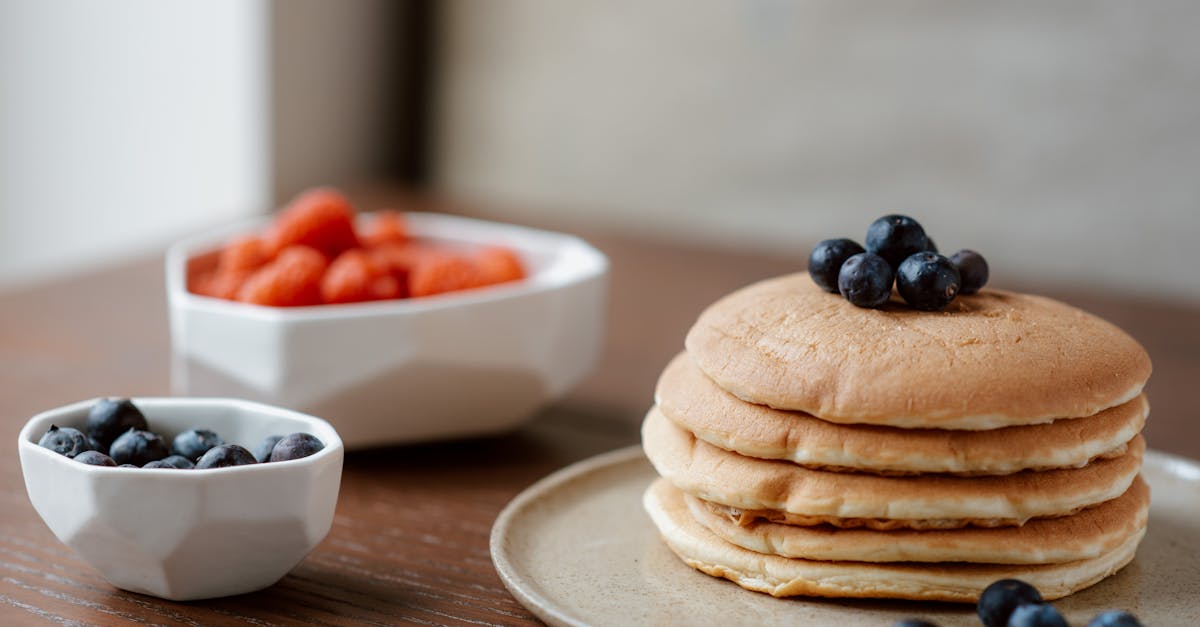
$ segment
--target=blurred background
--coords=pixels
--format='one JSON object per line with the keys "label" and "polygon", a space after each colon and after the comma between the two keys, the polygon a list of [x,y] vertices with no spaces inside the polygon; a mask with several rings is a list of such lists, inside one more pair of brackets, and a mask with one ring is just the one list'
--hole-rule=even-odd
{"label": "blurred background", "polygon": [[1192,246],[1200,229],[1200,6],[1183,0],[973,3],[920,0],[867,4],[830,1],[557,0],[429,1],[108,0],[6,0],[0,3],[0,290],[156,253],[175,237],[270,208],[311,185],[401,186],[457,201],[506,220],[618,233],[804,259],[815,240],[835,236],[861,238],[869,221],[887,212],[906,212],[923,221],[944,251],[975,247],[990,259],[995,284],[1067,285],[1200,304],[1200,278]]}

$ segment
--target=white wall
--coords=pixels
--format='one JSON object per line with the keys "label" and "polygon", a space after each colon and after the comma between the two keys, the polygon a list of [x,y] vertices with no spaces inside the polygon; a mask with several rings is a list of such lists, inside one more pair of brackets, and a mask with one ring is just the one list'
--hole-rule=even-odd
{"label": "white wall", "polygon": [[0,3],[0,288],[72,271],[87,265],[146,255],[181,234],[264,209],[270,201],[271,189],[267,119],[270,88],[266,80],[268,16],[265,0],[193,0],[170,2],[151,0],[6,0]]}
{"label": "white wall", "polygon": [[1182,0],[967,3],[926,0],[856,4],[831,0],[649,0],[511,0],[480,3],[457,0],[446,7],[438,152],[439,181],[449,190],[530,216],[571,212],[570,218],[620,228],[806,255],[805,245],[827,236],[861,237],[869,220],[897,209],[921,218],[943,249],[977,248],[991,260],[994,277],[1084,283],[1200,299],[1200,272],[1193,270],[1200,215],[1200,5]]}

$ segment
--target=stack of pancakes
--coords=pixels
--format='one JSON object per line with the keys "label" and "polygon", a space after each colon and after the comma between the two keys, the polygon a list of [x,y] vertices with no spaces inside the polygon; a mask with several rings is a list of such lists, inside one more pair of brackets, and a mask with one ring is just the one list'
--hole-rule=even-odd
{"label": "stack of pancakes", "polygon": [[1145,446],[1140,433],[1149,411],[1142,389],[1152,370],[1147,353],[1135,340],[1113,325],[1067,305],[1042,297],[989,290],[957,299],[943,312],[921,312],[894,301],[877,310],[858,308],[799,274],[768,280],[737,291],[707,308],[687,336],[686,350],[664,370],[642,432],[645,452],[661,476],[645,493],[645,506],[669,546],[691,567],[774,596],[803,595],[973,601],[990,582],[1009,577],[1024,579],[1053,600],[1093,584],[1129,563],[1146,529],[1150,490],[1138,475]]}

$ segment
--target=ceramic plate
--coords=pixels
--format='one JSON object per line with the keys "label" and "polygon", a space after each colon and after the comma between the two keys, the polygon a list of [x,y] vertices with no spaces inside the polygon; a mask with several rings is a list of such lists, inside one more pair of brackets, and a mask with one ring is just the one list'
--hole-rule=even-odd
{"label": "ceramic plate", "polygon": [[[922,616],[944,626],[979,625],[972,605],[900,601],[854,601],[807,598],[778,599],[741,589],[733,583],[705,575],[686,566],[664,545],[641,505],[642,493],[656,475],[637,445],[590,458],[548,476],[517,496],[498,517],[491,535],[491,553],[499,575],[512,594],[533,613],[551,625],[685,624],[690,625],[890,625],[903,618]],[[1200,465],[1189,460],[1151,451],[1146,454],[1143,474],[1152,488],[1152,507],[1148,533],[1132,563],[1117,574],[1092,587],[1054,603],[1073,625],[1084,625],[1103,609],[1128,608],[1147,625],[1200,625]]]}

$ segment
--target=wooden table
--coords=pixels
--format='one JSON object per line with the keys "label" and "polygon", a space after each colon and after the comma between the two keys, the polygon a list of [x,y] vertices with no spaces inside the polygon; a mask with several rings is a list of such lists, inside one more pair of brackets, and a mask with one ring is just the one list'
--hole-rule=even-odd
{"label": "wooden table", "polygon": [[[171,625],[248,624],[537,624],[511,597],[495,575],[487,549],[492,519],[509,499],[541,476],[578,459],[638,441],[637,423],[651,400],[652,387],[660,369],[681,347],[684,333],[702,307],[720,295],[753,280],[794,270],[802,257],[783,259],[587,232],[588,238],[612,258],[610,330],[606,354],[596,371],[568,399],[544,411],[521,430],[504,437],[395,448],[347,454],[338,510],[329,536],[301,565],[274,587],[259,593],[205,602],[175,603],[113,589],[52,535],[27,501],[14,441],[24,420],[40,410],[99,395],[168,395],[169,349],[161,262],[150,259],[0,296],[0,431],[9,453],[0,457],[0,625],[136,622]],[[1107,295],[1072,292],[1055,295],[1115,321],[1143,342],[1154,359],[1155,373],[1148,389],[1155,411],[1146,431],[1150,446],[1200,459],[1200,396],[1192,388],[1200,378],[1200,308]]]}

